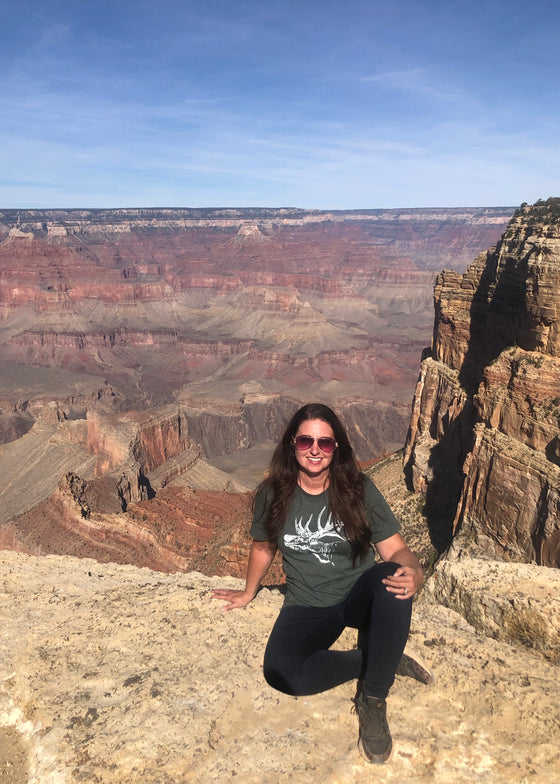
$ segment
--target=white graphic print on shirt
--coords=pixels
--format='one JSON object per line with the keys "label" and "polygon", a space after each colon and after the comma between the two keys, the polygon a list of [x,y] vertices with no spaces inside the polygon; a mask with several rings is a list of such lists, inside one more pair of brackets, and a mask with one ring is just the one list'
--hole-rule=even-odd
{"label": "white graphic print on shirt", "polygon": [[313,512],[309,517],[307,524],[303,525],[303,517],[295,518],[295,534],[284,534],[284,542],[287,547],[293,550],[303,552],[308,551],[322,563],[334,565],[332,554],[337,542],[327,541],[328,537],[346,541],[335,529],[331,513],[323,524],[322,519],[327,510],[325,505],[317,516],[317,528],[312,531],[311,526],[314,517]]}

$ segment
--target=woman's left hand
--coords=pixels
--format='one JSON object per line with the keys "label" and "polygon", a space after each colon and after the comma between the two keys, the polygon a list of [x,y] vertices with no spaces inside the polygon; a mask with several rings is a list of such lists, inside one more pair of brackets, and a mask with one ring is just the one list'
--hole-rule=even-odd
{"label": "woman's left hand", "polygon": [[388,591],[394,594],[396,598],[401,600],[410,599],[416,592],[422,583],[423,579],[423,572],[411,566],[399,566],[393,574],[382,580]]}

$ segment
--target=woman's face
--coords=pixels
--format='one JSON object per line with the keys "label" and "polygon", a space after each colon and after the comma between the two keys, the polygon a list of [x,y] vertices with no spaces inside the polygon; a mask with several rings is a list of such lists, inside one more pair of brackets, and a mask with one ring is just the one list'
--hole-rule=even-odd
{"label": "woman's face", "polygon": [[305,450],[301,450],[294,447],[295,458],[299,466],[299,471],[302,471],[309,476],[315,478],[322,476],[326,478],[332,461],[334,452],[330,453],[323,452],[318,446],[317,439],[326,437],[334,440],[334,431],[328,423],[319,419],[303,421],[296,432],[295,438],[303,435],[313,437],[314,440],[312,446]]}

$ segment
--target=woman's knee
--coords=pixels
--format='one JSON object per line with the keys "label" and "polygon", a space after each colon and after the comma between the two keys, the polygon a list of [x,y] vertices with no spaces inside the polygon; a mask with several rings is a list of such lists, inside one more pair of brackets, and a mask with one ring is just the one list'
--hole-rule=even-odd
{"label": "woman's knee", "polygon": [[293,696],[298,694],[296,679],[292,672],[271,662],[267,662],[266,659],[263,665],[263,674],[268,685],[280,692]]}
{"label": "woman's knee", "polygon": [[386,590],[383,580],[394,573],[400,565],[394,562],[382,562],[375,565],[362,574],[356,583],[349,596],[351,600],[355,597],[359,597],[360,601],[369,597],[373,598],[377,594],[383,594]]}
{"label": "woman's knee", "polygon": [[383,579],[393,574],[400,567],[399,563],[391,561],[386,561],[378,564],[374,568],[378,568],[378,579]]}

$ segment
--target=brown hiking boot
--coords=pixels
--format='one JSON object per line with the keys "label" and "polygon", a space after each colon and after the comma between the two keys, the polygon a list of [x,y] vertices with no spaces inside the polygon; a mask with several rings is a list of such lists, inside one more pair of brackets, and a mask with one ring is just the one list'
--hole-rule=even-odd
{"label": "brown hiking boot", "polygon": [[391,757],[393,749],[392,740],[386,717],[386,701],[367,696],[361,691],[358,697],[354,699],[355,708],[359,719],[359,737],[358,746],[363,757],[370,763],[387,763]]}

